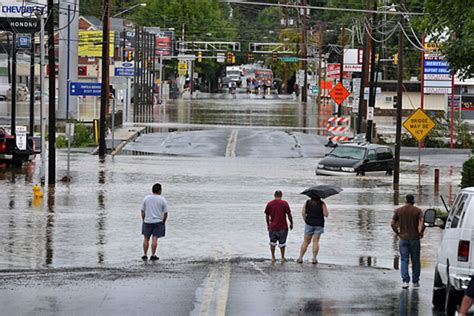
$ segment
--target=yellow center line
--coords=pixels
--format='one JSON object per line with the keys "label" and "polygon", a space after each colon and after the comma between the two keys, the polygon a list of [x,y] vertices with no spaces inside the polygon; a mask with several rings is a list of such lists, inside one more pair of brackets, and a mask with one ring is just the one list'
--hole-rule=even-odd
{"label": "yellow center line", "polygon": [[231,266],[229,262],[227,262],[224,267],[223,270],[221,283],[216,310],[216,315],[219,316],[225,316],[226,312],[226,308],[227,304],[229,291],[230,279]]}
{"label": "yellow center line", "polygon": [[215,286],[217,275],[217,268],[213,267],[208,276],[208,281],[206,287],[205,292],[203,296],[203,301],[201,305],[200,316],[205,316],[209,315],[209,311],[213,294]]}

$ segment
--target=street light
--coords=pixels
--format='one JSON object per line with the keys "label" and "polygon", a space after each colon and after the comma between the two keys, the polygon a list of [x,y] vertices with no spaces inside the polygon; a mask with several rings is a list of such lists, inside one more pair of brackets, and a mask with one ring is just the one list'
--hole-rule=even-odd
{"label": "street light", "polygon": [[145,7],[148,5],[145,3],[139,3],[137,4],[132,6],[112,16],[114,18],[119,16],[135,8],[140,6],[141,7]]}

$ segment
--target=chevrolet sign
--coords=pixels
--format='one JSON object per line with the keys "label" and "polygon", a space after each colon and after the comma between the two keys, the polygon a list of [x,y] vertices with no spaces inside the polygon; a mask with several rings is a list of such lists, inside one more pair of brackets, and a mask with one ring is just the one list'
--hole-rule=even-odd
{"label": "chevrolet sign", "polygon": [[31,0],[33,1],[25,0],[2,0],[0,4],[0,18],[35,18],[35,12],[39,12],[41,14],[45,14],[47,4],[46,0]]}

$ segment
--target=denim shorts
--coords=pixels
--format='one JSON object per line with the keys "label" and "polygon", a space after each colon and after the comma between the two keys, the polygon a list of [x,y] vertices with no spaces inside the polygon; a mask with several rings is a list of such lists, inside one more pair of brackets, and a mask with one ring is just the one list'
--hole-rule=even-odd
{"label": "denim shorts", "polygon": [[313,226],[306,224],[305,225],[305,232],[304,230],[305,235],[320,235],[324,233],[324,227],[320,226]]}

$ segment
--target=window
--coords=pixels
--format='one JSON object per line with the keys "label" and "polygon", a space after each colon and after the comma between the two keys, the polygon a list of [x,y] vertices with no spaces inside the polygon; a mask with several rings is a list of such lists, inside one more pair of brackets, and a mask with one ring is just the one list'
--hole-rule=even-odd
{"label": "window", "polygon": [[364,148],[349,146],[337,146],[330,154],[330,156],[341,158],[355,159],[359,160],[364,159],[366,149]]}
{"label": "window", "polygon": [[371,160],[376,160],[377,158],[377,156],[375,150],[369,150],[367,155],[367,159],[373,161]]}
{"label": "window", "polygon": [[393,156],[392,152],[390,148],[377,148],[376,151],[377,160],[388,160],[393,158]]}
{"label": "window", "polygon": [[459,226],[462,222],[462,220],[464,216],[466,205],[468,205],[467,201],[469,196],[468,194],[463,194],[459,196],[458,197],[453,205],[448,217],[448,222],[447,226],[450,228],[455,228]]}

